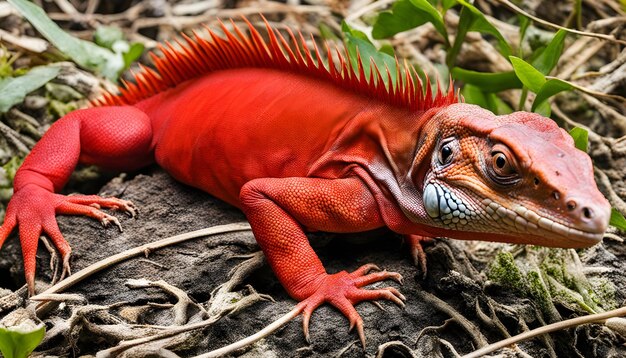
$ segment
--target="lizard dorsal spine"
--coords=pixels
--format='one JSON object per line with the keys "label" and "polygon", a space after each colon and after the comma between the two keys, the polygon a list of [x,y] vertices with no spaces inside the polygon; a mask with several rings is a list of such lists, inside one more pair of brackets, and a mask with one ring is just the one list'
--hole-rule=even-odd
{"label": "lizard dorsal spine", "polygon": [[[269,40],[265,40],[252,24],[244,17],[249,35],[244,34],[231,19],[234,30],[230,30],[220,21],[220,28],[226,38],[219,37],[212,29],[205,27],[212,39],[208,40],[195,33],[193,38],[183,34],[184,43],[177,39],[178,49],[170,43],[159,45],[162,56],[151,54],[156,70],[140,65],[141,71],[135,75],[135,83],[124,81],[119,94],[106,93],[95,105],[131,105],[148,98],[184,82],[216,71],[247,67],[278,69],[321,78],[343,88],[376,98],[394,106],[406,108],[413,111],[424,111],[434,107],[439,107],[459,102],[451,82],[446,94],[440,89],[433,94],[429,81],[424,86],[413,68],[405,62],[401,65],[396,61],[396,81],[392,84],[391,75],[386,67],[383,71],[370,59],[363,59],[357,54],[356,66],[349,60],[347,52],[342,52],[336,46],[333,52],[328,43],[324,44],[325,55],[323,57],[313,38],[313,51],[309,48],[302,33],[295,34],[286,27],[287,39],[278,29],[274,28],[264,19]],[[365,73],[364,61],[371,61],[369,78]],[[324,64],[323,58],[327,58],[327,65]]]}

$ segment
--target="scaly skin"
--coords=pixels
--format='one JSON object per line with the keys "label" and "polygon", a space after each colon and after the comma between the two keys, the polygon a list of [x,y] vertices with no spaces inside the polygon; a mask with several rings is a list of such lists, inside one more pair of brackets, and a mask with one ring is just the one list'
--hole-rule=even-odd
{"label": "scaly skin", "polygon": [[[142,93],[134,103],[118,106],[106,106],[74,111],[55,123],[37,144],[15,176],[15,193],[8,207],[5,221],[0,230],[0,245],[18,224],[30,294],[34,292],[35,254],[40,233],[49,234],[67,264],[71,250],[56,225],[55,214],[87,215],[106,223],[115,221],[97,207],[133,210],[132,205],[124,200],[54,194],[64,185],[78,162],[129,171],[156,162],[178,180],[203,190],[242,209],[246,215],[272,269],[289,294],[298,300],[307,339],[310,314],[323,302],[331,303],[347,316],[364,343],[363,323],[353,306],[360,301],[385,299],[403,305],[404,296],[393,287],[367,291],[363,286],[386,279],[402,280],[398,273],[369,271],[377,267],[369,264],[351,273],[328,274],[307,240],[305,231],[360,232],[385,226],[407,237],[418,258],[420,241],[437,236],[566,247],[588,247],[600,241],[608,223],[610,206],[596,188],[589,156],[574,148],[572,139],[547,118],[523,112],[498,117],[476,106],[432,101],[430,109],[414,110],[420,89],[407,84],[403,94],[381,99],[381,83],[369,94],[350,89],[358,79],[345,87],[303,68],[286,70],[247,65],[242,68],[224,68],[193,78],[149,96]],[[397,98],[406,98],[412,105],[394,105]]]}

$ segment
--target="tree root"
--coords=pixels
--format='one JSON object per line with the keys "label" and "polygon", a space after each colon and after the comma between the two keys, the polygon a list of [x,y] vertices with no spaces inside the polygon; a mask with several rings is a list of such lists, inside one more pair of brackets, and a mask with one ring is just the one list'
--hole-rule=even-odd
{"label": "tree root", "polygon": [[540,327],[500,341],[489,345],[464,356],[461,358],[477,358],[513,344],[541,335],[568,328],[590,323],[601,323],[610,318],[623,316],[626,315],[626,307],[621,307],[621,308],[601,313],[578,317]]}
{"label": "tree root", "polygon": [[[205,236],[242,231],[249,231],[250,227],[248,223],[232,223],[234,224],[221,225],[194,231],[170,237],[127,250],[99,261],[77,272],[47,289],[42,294],[58,293],[63,291],[92,275],[109,267],[118,263],[154,250],[173,245],[193,239]],[[51,303],[47,302],[40,304],[37,308],[37,314],[41,316],[51,308]],[[37,300],[38,294],[30,299]]]}

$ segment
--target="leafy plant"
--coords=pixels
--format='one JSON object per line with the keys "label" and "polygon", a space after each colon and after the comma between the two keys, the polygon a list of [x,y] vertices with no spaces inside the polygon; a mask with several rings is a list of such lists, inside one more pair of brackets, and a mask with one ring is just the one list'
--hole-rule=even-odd
{"label": "leafy plant", "polygon": [[45,325],[36,318],[33,313],[25,309],[21,308],[11,312],[0,321],[0,350],[5,358],[27,358],[33,350],[37,347],[44,337],[45,333]]}
{"label": "leafy plant", "polygon": [[626,219],[619,211],[612,207],[611,212],[610,221],[610,225],[614,226],[622,231],[626,232]]}
{"label": "leafy plant", "polygon": [[[353,29],[346,22],[342,22],[342,29],[346,46],[352,66],[356,70],[359,59],[370,59],[374,62],[381,72],[388,68],[391,79],[391,83],[395,83],[397,74],[396,59],[390,55],[377,49],[363,32]],[[363,63],[365,76],[369,79],[371,71],[371,63],[366,60],[361,62]],[[390,86],[388,82],[389,78],[385,75],[381,74],[386,86]]]}
{"label": "leafy plant", "polygon": [[373,27],[372,36],[376,39],[381,39],[390,37],[396,34],[422,25],[428,22],[432,23],[438,32],[443,36],[445,41],[449,46],[447,31],[441,14],[426,0],[398,0],[393,5],[391,10],[380,13],[378,18]]}
{"label": "leafy plant", "polygon": [[571,130],[570,130],[569,134],[571,135],[574,140],[576,148],[577,148],[585,152],[587,152],[588,148],[588,131],[584,129],[579,127],[576,127]]}
{"label": "leafy plant", "polygon": [[[466,0],[456,0],[442,1],[439,11],[427,0],[397,0],[391,10],[380,13],[373,27],[372,34],[375,39],[387,38],[399,33],[430,22],[442,36],[447,49],[446,64],[453,77],[461,82],[475,86],[470,91],[476,95],[478,90],[484,92],[482,96],[470,96],[469,104],[474,98],[493,97],[487,93],[497,93],[505,90],[523,88],[521,101],[518,109],[522,109],[529,89],[537,95],[531,110],[549,116],[549,105],[546,101],[557,93],[575,88],[571,84],[554,78],[545,78],[556,65],[564,47],[564,42],[567,32],[560,29],[546,45],[535,48],[528,60],[524,59],[521,49],[527,31],[531,23],[529,19],[523,16],[518,17],[520,24],[520,39],[518,56],[512,57],[512,47],[497,29],[480,10]],[[456,61],[467,33],[473,31],[489,35],[496,39],[499,50],[506,59],[512,62],[515,71],[495,73],[483,73],[456,67]],[[442,15],[453,6],[460,6],[459,21],[454,42],[450,42]],[[501,115],[501,106],[488,103],[489,109]]]}
{"label": "leafy plant", "polygon": [[20,71],[13,69],[13,63],[19,58],[19,54],[12,54],[8,51],[2,46],[0,49],[0,79],[13,76],[20,73],[15,73]]}
{"label": "leafy plant", "polygon": [[52,65],[48,66],[42,66],[33,68],[24,75],[17,77],[7,77],[0,80],[0,93],[3,93],[0,97],[0,113],[3,113],[7,111],[14,105],[23,102],[23,101],[27,94],[43,86],[52,79],[55,78],[60,70],[60,68]]}
{"label": "leafy plant", "polygon": [[[45,14],[45,12],[39,7],[27,0],[8,0],[31,24],[63,54],[71,59],[79,65],[85,68],[96,72],[114,81],[117,80],[118,76],[130,65],[130,63],[140,56],[143,51],[143,45],[139,44],[127,45],[127,47],[107,48],[94,43],[76,38],[65,32]],[[103,30],[100,35],[105,44],[108,36],[111,32],[107,33],[107,30]]]}

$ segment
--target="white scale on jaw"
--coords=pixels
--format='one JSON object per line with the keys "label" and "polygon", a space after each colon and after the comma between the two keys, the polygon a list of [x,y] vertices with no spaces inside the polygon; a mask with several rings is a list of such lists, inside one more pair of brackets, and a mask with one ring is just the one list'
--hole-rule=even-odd
{"label": "white scale on jaw", "polygon": [[475,212],[469,208],[467,204],[457,197],[454,193],[444,186],[437,183],[430,183],[426,185],[423,194],[423,202],[426,210],[429,216],[434,219],[439,219],[444,225],[452,227],[466,225],[471,217],[475,215]]}

